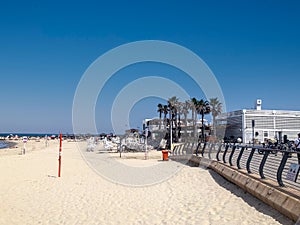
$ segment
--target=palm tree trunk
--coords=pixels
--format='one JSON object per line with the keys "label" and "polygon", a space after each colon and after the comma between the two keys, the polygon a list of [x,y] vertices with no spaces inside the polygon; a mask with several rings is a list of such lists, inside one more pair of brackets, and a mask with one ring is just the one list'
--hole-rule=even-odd
{"label": "palm tree trunk", "polygon": [[193,118],[194,122],[194,138],[198,138],[198,134],[197,121],[197,114],[195,111],[194,116],[194,120]]}
{"label": "palm tree trunk", "polygon": [[213,116],[213,135],[216,136],[216,123],[215,125],[216,121],[215,116]]}
{"label": "palm tree trunk", "polygon": [[205,131],[204,126],[204,112],[201,112],[201,118],[202,128],[201,133],[202,141],[205,142],[204,129]]}
{"label": "palm tree trunk", "polygon": [[187,141],[187,115],[184,115],[184,119],[185,127],[184,131],[185,133],[185,141]]}
{"label": "palm tree trunk", "polygon": [[162,114],[161,116],[162,113],[160,111],[159,118],[159,130],[161,130],[161,118]]}

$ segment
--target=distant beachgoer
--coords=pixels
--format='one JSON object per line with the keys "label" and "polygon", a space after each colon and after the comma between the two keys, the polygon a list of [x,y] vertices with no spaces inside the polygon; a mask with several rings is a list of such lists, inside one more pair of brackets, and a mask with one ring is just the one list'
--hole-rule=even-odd
{"label": "distant beachgoer", "polygon": [[48,137],[49,136],[45,135],[45,147],[48,147]]}
{"label": "distant beachgoer", "polygon": [[[296,151],[300,152],[300,133],[298,133],[298,138],[294,141],[294,145],[296,149]],[[300,164],[300,153],[298,153],[297,156],[298,160],[298,164]]]}
{"label": "distant beachgoer", "polygon": [[295,147],[297,151],[300,151],[300,133],[298,133],[298,137],[294,142]]}

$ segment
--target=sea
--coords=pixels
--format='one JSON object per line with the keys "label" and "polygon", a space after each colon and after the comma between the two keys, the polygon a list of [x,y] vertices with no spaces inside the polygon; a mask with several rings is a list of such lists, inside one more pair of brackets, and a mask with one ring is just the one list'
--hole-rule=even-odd
{"label": "sea", "polygon": [[[28,137],[43,137],[47,136],[50,137],[52,135],[58,136],[57,134],[41,133],[0,133],[0,138],[5,138],[9,136],[10,137],[15,137],[17,135],[19,137],[27,136]],[[13,144],[11,142],[4,140],[0,140],[0,149],[9,147]]]}
{"label": "sea", "polygon": [[46,135],[49,136],[53,135],[58,136],[58,134],[48,133],[0,133],[0,137],[5,137],[9,136],[14,137],[17,135],[19,137],[27,136],[28,137],[45,137]]}
{"label": "sea", "polygon": [[7,148],[8,147],[8,143],[4,142],[5,141],[0,141],[0,149],[3,148]]}
{"label": "sea", "polygon": [[[59,134],[51,133],[0,133],[0,149],[2,148],[6,148],[14,145],[14,143],[13,142],[9,142],[9,140],[3,140],[7,137],[11,138],[12,141],[16,135],[17,136],[20,138],[24,137],[22,136],[27,136],[28,138],[33,137],[41,137],[41,138],[46,136],[49,137],[56,136],[54,137],[59,137]],[[66,133],[67,134],[63,134],[62,133],[63,137],[67,137],[74,138],[74,134]]]}

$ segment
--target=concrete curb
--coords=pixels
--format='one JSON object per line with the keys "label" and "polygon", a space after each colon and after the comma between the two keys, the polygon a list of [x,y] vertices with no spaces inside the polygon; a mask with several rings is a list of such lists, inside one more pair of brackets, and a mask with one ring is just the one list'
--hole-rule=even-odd
{"label": "concrete curb", "polygon": [[264,182],[259,178],[256,178],[240,171],[237,169],[230,166],[217,161],[195,156],[186,156],[171,156],[170,158],[173,160],[188,160],[190,164],[207,167],[213,170],[231,182],[237,185],[241,188],[262,201],[280,212],[292,220],[296,222],[299,218],[300,214],[300,195],[298,199],[280,190],[280,187],[271,185]]}

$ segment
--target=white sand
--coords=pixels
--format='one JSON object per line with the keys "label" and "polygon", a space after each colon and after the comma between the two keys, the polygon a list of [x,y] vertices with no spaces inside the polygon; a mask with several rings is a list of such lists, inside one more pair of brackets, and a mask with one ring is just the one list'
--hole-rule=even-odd
{"label": "white sand", "polygon": [[[249,195],[211,171],[199,168],[193,168],[186,166],[172,178],[156,185],[144,187],[130,187],[111,183],[100,176],[91,169],[82,158],[74,142],[63,142],[62,168],[62,178],[57,178],[58,160],[58,142],[51,141],[50,146],[46,149],[43,142],[36,142],[32,141],[27,144],[28,152],[24,155],[16,155],[0,154],[0,224],[79,224],[219,224],[294,224],[274,210]],[[127,163],[142,164],[138,156],[136,160],[128,154],[123,160]],[[159,159],[149,159],[149,165]],[[143,163],[147,163],[144,159]]]}

